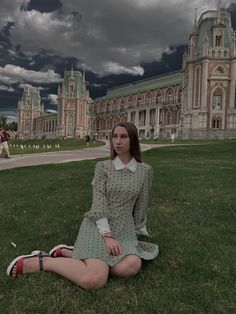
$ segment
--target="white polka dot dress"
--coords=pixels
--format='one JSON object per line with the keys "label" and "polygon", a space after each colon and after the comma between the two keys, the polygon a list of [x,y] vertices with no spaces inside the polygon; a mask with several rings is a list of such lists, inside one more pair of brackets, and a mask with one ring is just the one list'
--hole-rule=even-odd
{"label": "white polka dot dress", "polygon": [[[121,260],[125,255],[134,254],[145,260],[154,259],[158,254],[158,245],[141,241],[138,241],[137,234],[138,230],[146,225],[146,213],[148,205],[148,196],[152,179],[152,167],[144,163],[137,163],[137,168],[134,172],[126,168],[120,170],[116,170],[111,160],[97,162],[94,178],[92,182],[93,190],[93,196],[92,205],[90,211],[86,213],[80,228],[73,252],[72,257],[78,259],[97,258],[102,260],[110,266],[113,266]],[[107,218],[114,238],[120,242],[122,249],[122,254],[118,256],[109,255],[106,250],[105,243],[97,228],[96,221],[104,217]]]}

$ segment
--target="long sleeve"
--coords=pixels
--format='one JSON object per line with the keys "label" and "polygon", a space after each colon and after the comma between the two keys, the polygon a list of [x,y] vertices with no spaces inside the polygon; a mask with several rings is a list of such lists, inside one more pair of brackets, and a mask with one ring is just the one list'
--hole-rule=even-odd
{"label": "long sleeve", "polygon": [[145,174],[145,176],[143,184],[138,197],[135,203],[134,209],[133,211],[133,215],[135,227],[137,234],[142,234],[146,235],[148,234],[146,230],[147,212],[149,201],[149,192],[151,187],[153,174],[153,170],[151,166],[149,166]]}
{"label": "long sleeve", "polygon": [[90,211],[85,214],[85,218],[86,217],[95,223],[97,221],[102,218],[109,218],[109,208],[108,204],[106,188],[107,174],[104,169],[104,164],[101,162],[99,162],[96,164],[94,177],[92,181],[93,192],[92,193],[92,205]]}

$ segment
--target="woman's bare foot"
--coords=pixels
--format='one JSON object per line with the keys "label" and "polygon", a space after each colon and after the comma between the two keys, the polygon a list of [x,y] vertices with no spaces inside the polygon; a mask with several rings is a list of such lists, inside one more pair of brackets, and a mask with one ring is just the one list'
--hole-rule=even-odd
{"label": "woman's bare foot", "polygon": [[56,246],[49,251],[49,255],[55,258],[56,257],[66,257],[70,258],[72,257],[72,253],[74,248],[73,246],[69,246],[65,244],[60,244]]}
{"label": "woman's bare foot", "polygon": [[62,247],[61,252],[62,257],[66,257],[71,258],[72,256],[72,250],[64,248],[63,249]]}
{"label": "woman's bare foot", "polygon": [[38,254],[34,253],[30,255],[26,255],[20,256],[13,260],[8,267],[7,272],[8,275],[13,277],[17,277],[19,275],[23,275],[45,270],[43,266],[44,264],[45,259],[52,258],[43,252],[39,252]]}

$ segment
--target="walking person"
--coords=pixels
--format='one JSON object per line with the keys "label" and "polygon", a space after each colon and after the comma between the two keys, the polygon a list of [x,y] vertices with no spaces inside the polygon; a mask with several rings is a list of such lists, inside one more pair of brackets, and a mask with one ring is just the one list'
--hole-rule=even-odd
{"label": "walking person", "polygon": [[54,272],[72,281],[84,289],[101,288],[106,284],[109,274],[122,278],[133,276],[141,270],[142,259],[149,260],[154,259],[158,254],[158,244],[139,241],[138,235],[148,235],[146,227],[147,219],[148,198],[152,180],[152,167],[141,161],[140,148],[137,129],[131,122],[120,122],[113,128],[111,136],[111,160],[101,161],[97,163],[92,184],[93,189],[91,210],[85,214],[74,246],[58,245],[47,254],[42,252],[36,251],[31,254],[20,256],[14,259],[8,267],[7,272],[9,276],[16,277],[21,274],[33,273],[41,270]]}
{"label": "walking person", "polygon": [[10,158],[10,154],[9,149],[8,142],[10,138],[10,134],[4,129],[0,130],[0,157],[2,153],[2,151],[5,151],[5,156],[6,158]]}
{"label": "walking person", "polygon": [[89,134],[86,134],[85,138],[86,140],[86,145],[89,146],[90,142],[90,138]]}

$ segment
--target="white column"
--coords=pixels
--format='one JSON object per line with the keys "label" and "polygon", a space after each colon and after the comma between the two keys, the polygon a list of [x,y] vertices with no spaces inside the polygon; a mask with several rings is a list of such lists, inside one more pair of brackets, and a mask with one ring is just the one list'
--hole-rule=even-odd
{"label": "white column", "polygon": [[231,64],[231,76],[230,87],[229,98],[230,96],[229,105],[229,109],[231,109],[231,110],[235,108],[235,104],[234,106],[235,100],[235,91],[236,75],[236,60],[233,60]]}
{"label": "white column", "polygon": [[192,108],[193,92],[193,65],[191,64],[189,65],[188,74],[188,83],[187,94],[188,92],[187,97],[187,101],[186,108],[187,110],[191,110]]}
{"label": "white column", "polygon": [[128,114],[127,117],[127,121],[129,121],[130,123],[131,119],[131,111],[128,111],[127,114]]}
{"label": "white column", "polygon": [[139,111],[138,109],[135,113],[135,125],[138,129],[139,125]]}
{"label": "white column", "polygon": [[202,69],[202,84],[201,101],[201,107],[202,109],[206,109],[207,107],[207,87],[208,71],[208,60],[204,60],[203,62]]}

